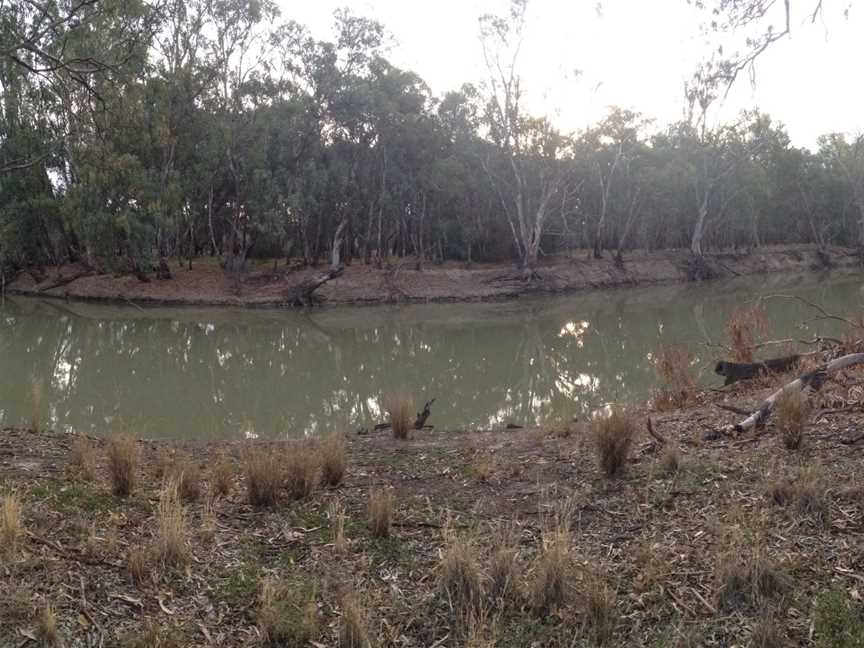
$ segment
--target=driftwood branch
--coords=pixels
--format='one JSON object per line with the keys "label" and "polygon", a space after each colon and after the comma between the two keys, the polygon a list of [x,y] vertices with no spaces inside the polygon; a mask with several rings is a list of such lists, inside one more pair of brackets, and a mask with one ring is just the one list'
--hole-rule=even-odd
{"label": "driftwood branch", "polygon": [[313,293],[329,281],[338,277],[344,272],[344,266],[340,265],[325,272],[316,275],[303,281],[299,284],[288,289],[285,293],[285,301],[288,305],[297,306],[308,306],[314,303]]}
{"label": "driftwood branch", "polygon": [[736,432],[742,432],[757,427],[763,426],[769,417],[780,397],[786,392],[801,391],[808,387],[816,391],[820,389],[829,375],[846,368],[864,363],[864,353],[855,353],[842,356],[814,370],[801,375],[796,379],[782,387],[767,398],[758,409],[733,427]]}
{"label": "driftwood branch", "polygon": [[41,293],[66,285],[73,282],[82,277],[92,274],[92,270],[81,270],[72,274],[64,276],[59,274],[47,284],[41,285],[36,288],[36,292]]}
{"label": "driftwood branch", "polygon": [[653,423],[649,416],[646,421],[646,425],[648,433],[653,438],[662,446],[667,443],[667,439],[654,428]]}
{"label": "driftwood branch", "polygon": [[435,397],[429,401],[426,402],[424,407],[422,411],[417,413],[414,425],[414,429],[417,430],[423,429],[425,425],[426,421],[431,414],[431,406],[436,401]]}

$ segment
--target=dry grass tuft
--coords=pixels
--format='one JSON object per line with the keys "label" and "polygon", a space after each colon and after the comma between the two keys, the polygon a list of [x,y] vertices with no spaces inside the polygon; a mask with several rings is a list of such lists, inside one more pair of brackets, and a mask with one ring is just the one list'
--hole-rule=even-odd
{"label": "dry grass tuft", "polygon": [[488,452],[481,452],[474,453],[468,468],[468,473],[477,479],[482,482],[486,482],[495,474],[497,467],[497,463],[494,455]]}
{"label": "dry grass tuft", "polygon": [[227,455],[223,452],[219,456],[213,467],[211,475],[211,489],[214,494],[223,497],[227,497],[230,493],[233,487],[233,482],[235,474],[235,469],[233,464],[229,459]]}
{"label": "dry grass tuft", "polygon": [[726,325],[726,334],[734,362],[753,362],[753,354],[759,340],[764,338],[768,332],[769,324],[765,311],[759,305],[750,308],[735,311],[730,317]]}
{"label": "dry grass tuft", "polygon": [[96,452],[94,446],[88,438],[80,435],[76,435],[71,445],[70,451],[69,466],[70,470],[78,477],[86,481],[91,481],[95,478],[96,458]]}
{"label": "dry grass tuft", "polygon": [[445,543],[438,566],[438,585],[449,601],[452,609],[462,618],[469,614],[478,612],[482,601],[483,589],[482,575],[476,549],[470,542],[459,537],[449,526],[444,529]]}
{"label": "dry grass tuft", "polygon": [[751,551],[738,546],[719,556],[715,572],[716,588],[716,598],[719,608],[727,611],[749,606],[755,608],[761,607],[764,603],[782,593],[786,587],[786,578],[773,562],[766,557],[763,550],[758,547]]}
{"label": "dry grass tuft", "polygon": [[593,427],[593,436],[600,467],[607,477],[613,477],[619,475],[623,470],[629,458],[636,431],[635,421],[630,413],[622,409],[614,408],[607,417],[598,418]]}
{"label": "dry grass tuft", "polygon": [[508,526],[501,529],[495,536],[495,541],[490,558],[488,596],[492,602],[502,606],[512,595],[518,594],[518,586],[520,578],[519,550],[513,527]]}
{"label": "dry grass tuft", "polygon": [[799,389],[785,391],[778,400],[776,404],[776,426],[780,433],[785,447],[789,450],[798,450],[801,446],[806,425],[810,412],[810,407],[807,399]]}
{"label": "dry grass tuft", "polygon": [[753,648],[783,648],[789,646],[781,625],[776,619],[773,613],[767,611],[755,621],[752,627],[750,639],[750,646]]}
{"label": "dry grass tuft", "polygon": [[319,620],[314,591],[294,588],[287,584],[266,580],[262,583],[259,595],[259,605],[257,615],[257,625],[265,645],[274,646],[305,646],[319,634]]}
{"label": "dry grass tuft", "polygon": [[803,469],[794,479],[781,479],[770,482],[765,496],[776,505],[785,507],[793,506],[800,515],[824,523],[829,522],[830,512],[830,503],[826,489],[822,481],[821,470],[817,465]]}
{"label": "dry grass tuft", "polygon": [[336,486],[342,483],[347,469],[346,444],[343,435],[336,433],[324,439],[320,444],[321,466],[321,472],[322,482],[328,486]]}
{"label": "dry grass tuft", "polygon": [[374,537],[381,538],[389,537],[392,523],[393,513],[393,495],[391,489],[381,488],[371,488],[369,492],[368,508],[370,529]]}
{"label": "dry grass tuft", "polygon": [[677,474],[681,468],[683,460],[679,446],[674,443],[668,443],[663,448],[660,456],[659,463],[660,469],[663,474],[670,476]]}
{"label": "dry grass tuft", "polygon": [[322,480],[322,462],[316,443],[309,441],[300,441],[289,444],[284,461],[285,469],[284,473],[285,485],[289,497],[293,500],[299,500],[311,496],[319,486]]}
{"label": "dry grass tuft", "polygon": [[60,637],[57,625],[57,620],[52,604],[47,602],[38,615],[36,629],[36,635],[43,646],[56,646],[60,644]]}
{"label": "dry grass tuft", "polygon": [[10,558],[14,556],[17,550],[18,544],[23,534],[23,525],[21,519],[21,508],[19,499],[16,494],[9,494],[3,497],[2,504],[2,510],[0,510],[0,556]]}
{"label": "dry grass tuft", "polygon": [[139,586],[143,585],[147,581],[150,576],[150,555],[147,549],[142,547],[139,547],[130,549],[127,555],[126,565],[130,577],[133,583]]}
{"label": "dry grass tuft", "polygon": [[355,593],[347,593],[342,598],[341,603],[342,613],[339,624],[338,643],[338,648],[367,648],[370,644],[365,617]]}
{"label": "dry grass tuft", "polygon": [[345,536],[345,529],[344,531],[346,516],[344,507],[340,501],[335,500],[330,503],[329,510],[332,532],[332,539],[334,550],[337,554],[343,555],[348,552],[348,542]]}
{"label": "dry grass tuft", "polygon": [[696,378],[692,371],[693,356],[686,348],[674,346],[664,346],[657,351],[654,357],[654,366],[660,380],[661,388],[654,397],[653,402],[656,409],[662,411],[681,408],[691,404],[696,399]]}
{"label": "dry grass tuft", "polygon": [[111,478],[113,494],[124,497],[128,496],[133,492],[137,479],[137,473],[140,455],[137,441],[131,434],[115,435],[109,439],[107,446],[109,473]]}
{"label": "dry grass tuft", "polygon": [[175,459],[175,461],[167,468],[166,475],[167,480],[174,481],[178,484],[179,493],[182,500],[188,502],[193,502],[198,500],[201,495],[202,490],[200,469],[198,464],[192,461],[189,457],[182,456]]}
{"label": "dry grass tuft", "polygon": [[413,423],[413,402],[411,398],[403,394],[393,394],[386,399],[385,404],[385,408],[388,412],[390,425],[394,438],[401,439],[407,439]]}
{"label": "dry grass tuft", "polygon": [[244,452],[243,468],[246,484],[248,500],[251,505],[258,507],[266,507],[275,505],[279,498],[283,480],[282,476],[283,452],[268,444],[251,444]]}
{"label": "dry grass tuft", "polygon": [[530,597],[532,607],[536,613],[542,616],[548,615],[560,606],[564,605],[570,597],[571,583],[573,575],[573,559],[569,532],[560,525],[557,529],[544,533],[543,540],[543,545],[535,563],[534,576],[530,586]]}
{"label": "dry grass tuft", "polygon": [[215,539],[217,529],[216,524],[215,497],[211,496],[206,498],[202,506],[200,518],[199,534],[203,542],[210,545]]}
{"label": "dry grass tuft", "polygon": [[183,506],[180,495],[180,484],[175,478],[164,483],[157,509],[157,532],[154,544],[154,557],[159,560],[165,565],[175,566],[185,564],[188,556],[186,541],[187,535]]}
{"label": "dry grass tuft", "polygon": [[584,622],[586,630],[596,645],[605,645],[609,643],[613,636],[617,619],[617,611],[615,594],[599,575],[589,575],[584,589]]}

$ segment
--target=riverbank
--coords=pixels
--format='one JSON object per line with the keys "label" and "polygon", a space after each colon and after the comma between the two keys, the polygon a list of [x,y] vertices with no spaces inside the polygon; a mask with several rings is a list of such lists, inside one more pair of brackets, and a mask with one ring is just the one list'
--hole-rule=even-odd
{"label": "riverbank", "polygon": [[[517,269],[507,264],[476,264],[470,269],[453,262],[438,265],[428,264],[419,272],[409,260],[396,261],[386,270],[354,262],[341,276],[323,285],[315,294],[326,304],[362,304],[499,300],[535,294],[551,294],[603,288],[678,283],[709,276],[714,278],[826,270],[825,257],[813,246],[795,245],[791,246],[767,246],[748,253],[722,253],[706,255],[704,262],[695,268],[689,251],[673,250],[653,252],[635,251],[625,255],[623,267],[616,265],[610,253],[602,260],[592,259],[584,250],[572,258],[551,258],[540,266],[538,280],[526,283]],[[70,299],[140,304],[249,306],[276,307],[285,305],[286,296],[321,271],[313,269],[278,269],[274,274],[271,263],[262,263],[245,275],[241,284],[228,279],[212,258],[193,262],[193,270],[171,263],[172,279],[143,282],[131,275],[83,274],[81,268],[70,266],[39,273],[22,272],[6,287],[10,294],[37,295]],[[828,248],[831,267],[840,270],[855,270],[860,266],[857,251],[844,248]]]}
{"label": "riverbank", "polygon": [[[623,474],[609,479],[599,471],[591,435],[582,425],[545,429],[415,433],[406,441],[385,433],[345,436],[346,473],[328,486],[281,492],[271,507],[252,507],[244,468],[257,442],[213,443],[139,441],[135,485],[129,497],[113,495],[104,439],[6,429],[0,435],[0,493],[17,495],[22,529],[15,549],[0,560],[0,646],[39,641],[49,618],[66,645],[264,645],[263,633],[282,634],[272,645],[349,646],[345,633],[352,629],[373,639],[376,646],[697,646],[858,646],[862,635],[861,594],[864,577],[864,474],[860,371],[850,371],[822,388],[799,450],[786,450],[772,421],[762,433],[735,436],[721,432],[741,417],[715,407],[721,401],[752,409],[782,378],[697,395],[693,407],[666,412],[638,410],[639,432]],[[201,488],[173,518],[161,494],[165,474],[178,474],[178,465]],[[392,522],[386,534],[370,522],[370,490],[381,505],[380,488],[392,496]],[[263,446],[286,469],[304,454],[302,446]],[[167,520],[174,520],[182,552],[172,559],[160,544]],[[662,445],[642,430],[648,415],[666,442]]]}

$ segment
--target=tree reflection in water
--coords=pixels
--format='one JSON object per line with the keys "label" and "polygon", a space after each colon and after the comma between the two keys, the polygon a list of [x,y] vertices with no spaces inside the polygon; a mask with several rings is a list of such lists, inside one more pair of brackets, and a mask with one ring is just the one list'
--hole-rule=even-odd
{"label": "tree reflection in water", "polygon": [[[584,416],[607,403],[647,398],[655,382],[650,353],[662,342],[691,345],[699,367],[708,367],[715,354],[700,343],[707,337],[721,338],[724,320],[735,307],[756,294],[752,279],[717,284],[609,291],[515,302],[322,309],[306,312],[258,311],[224,309],[138,309],[26,299],[7,299],[0,309],[0,424],[15,425],[31,419],[33,408],[31,382],[37,378],[44,386],[40,419],[56,427],[96,433],[124,429],[149,437],[219,437],[299,435],[367,426],[381,420],[384,394],[407,391],[419,402],[436,396],[431,422],[443,428],[466,428],[561,421]],[[760,292],[796,292],[837,312],[850,312],[861,300],[859,285],[853,278],[818,279],[776,278]],[[777,301],[770,306],[775,335],[802,334],[794,325],[805,319],[801,304]]]}

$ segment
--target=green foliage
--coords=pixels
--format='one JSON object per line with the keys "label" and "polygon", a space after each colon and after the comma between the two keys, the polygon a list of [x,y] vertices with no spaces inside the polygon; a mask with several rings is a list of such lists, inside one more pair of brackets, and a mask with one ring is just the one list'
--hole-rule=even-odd
{"label": "green foliage", "polygon": [[841,588],[835,588],[820,594],[816,601],[814,613],[815,644],[817,648],[864,648],[864,619],[860,605],[851,600]]}

